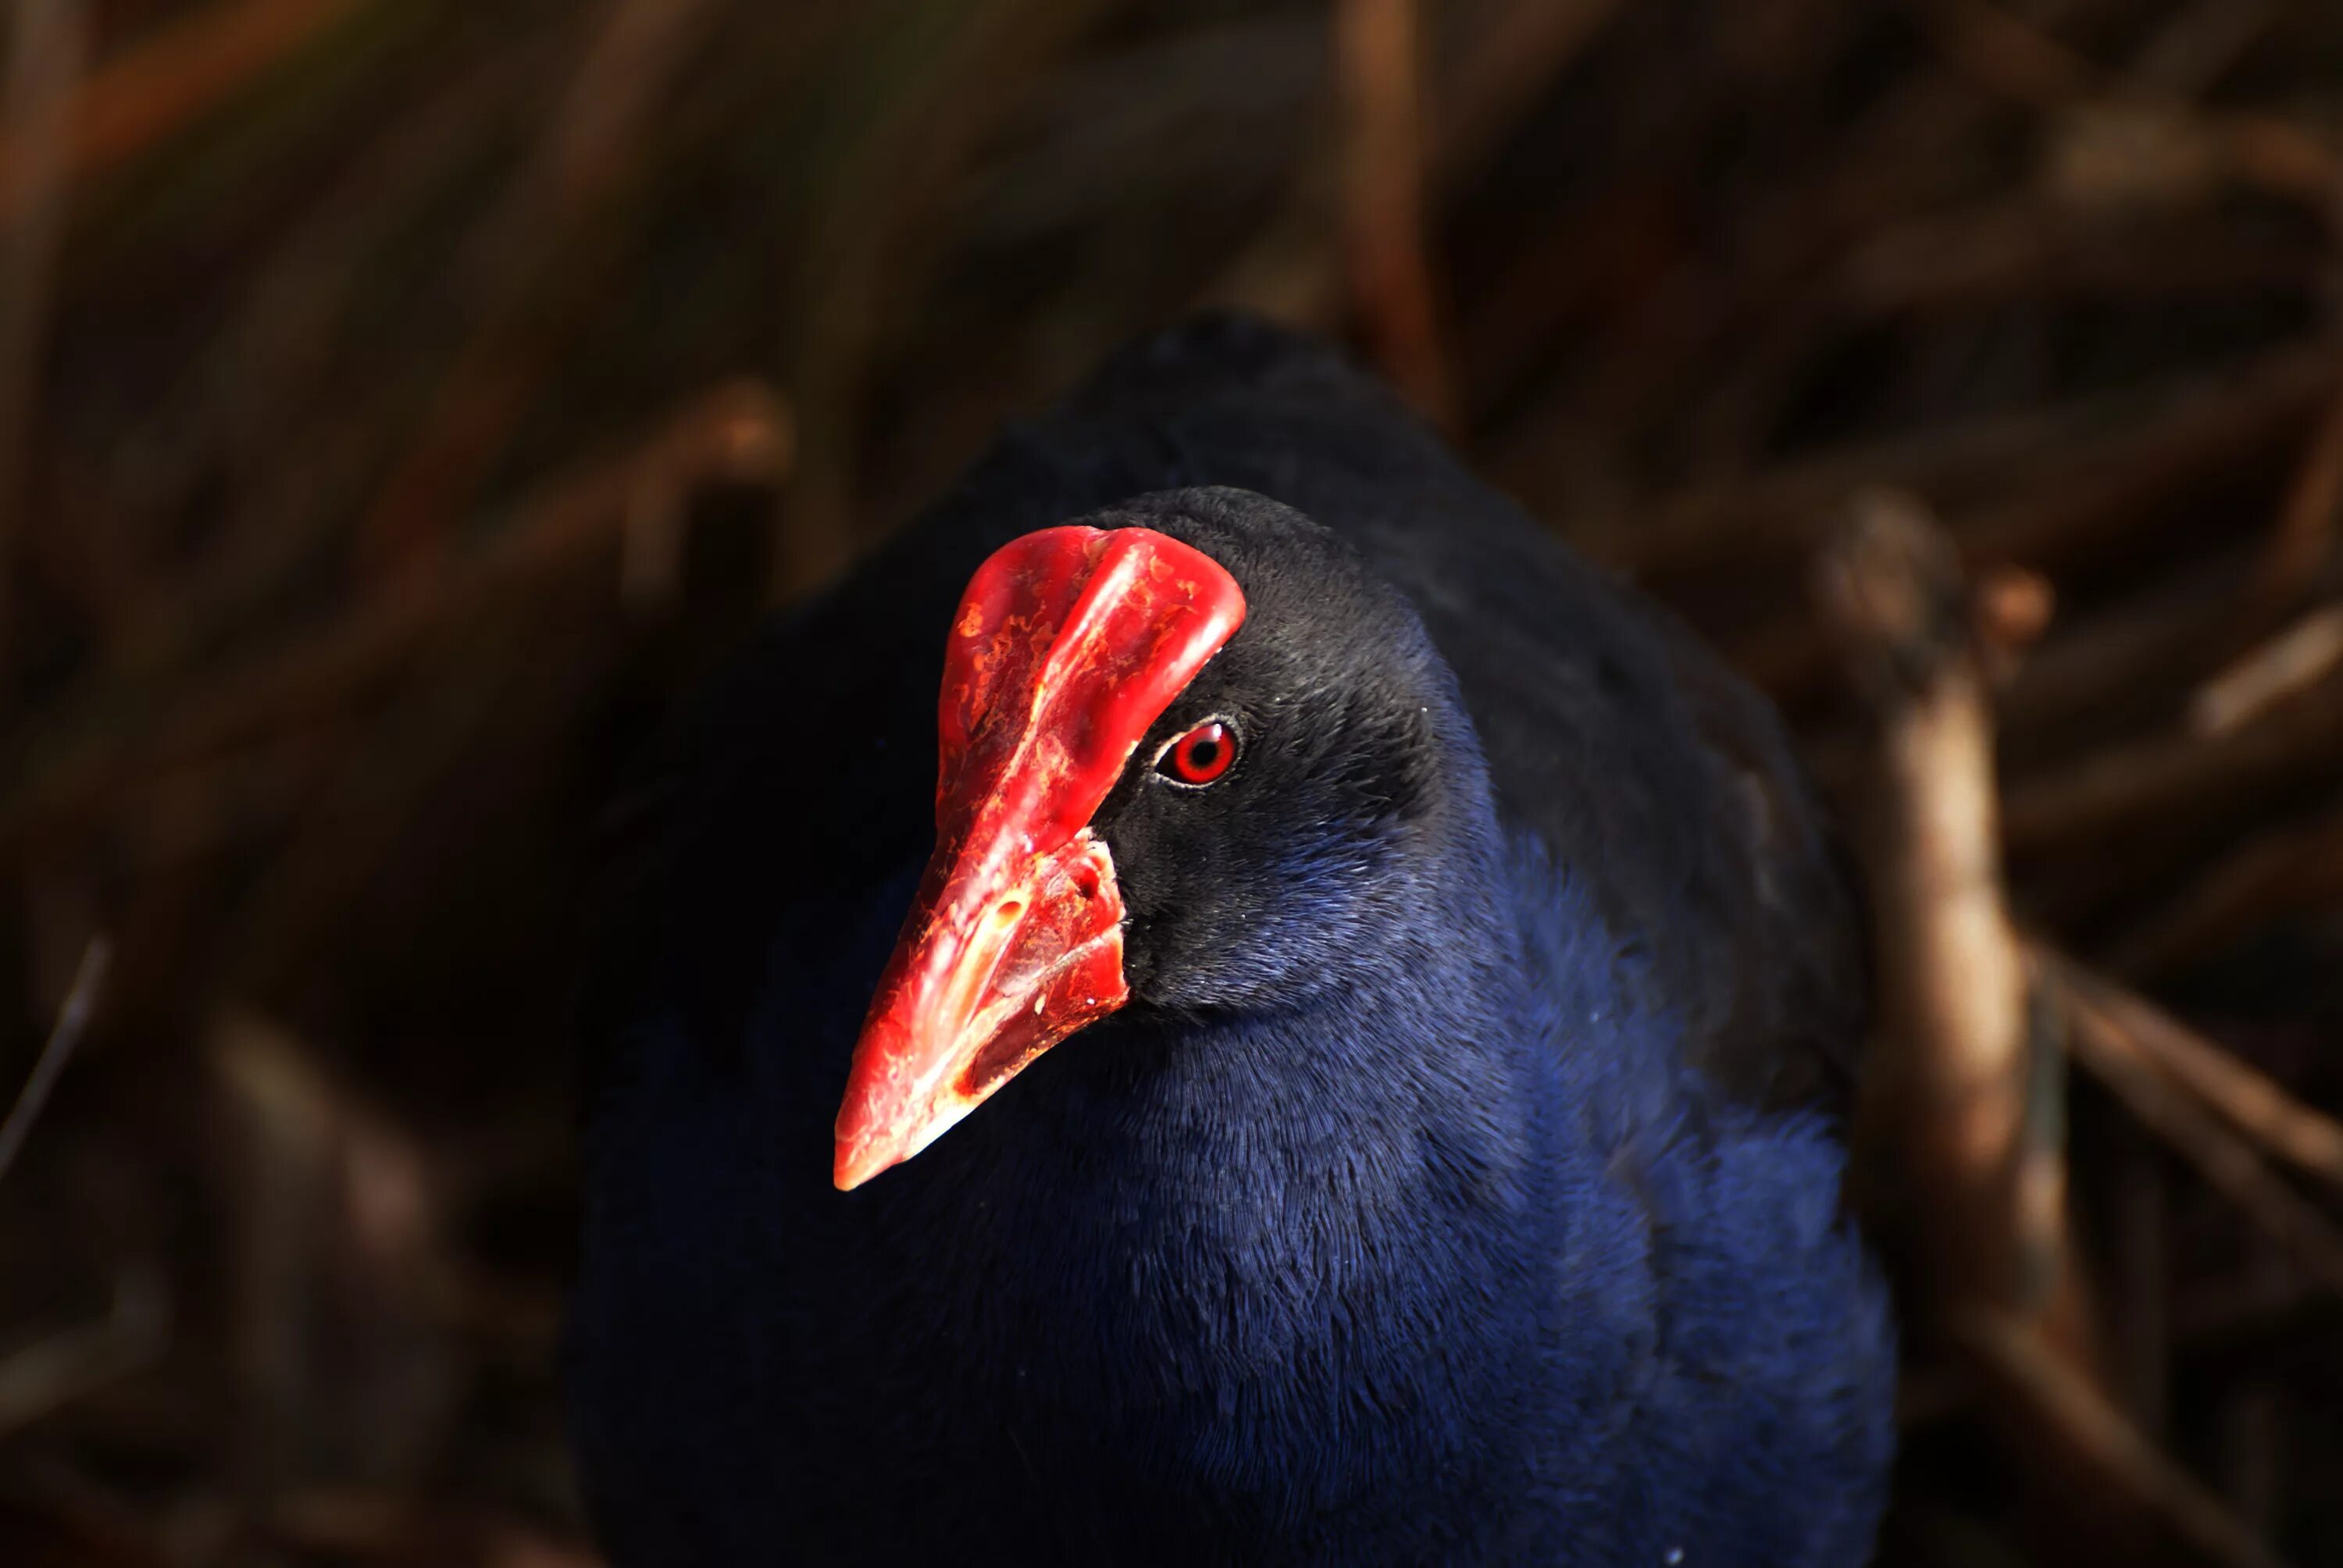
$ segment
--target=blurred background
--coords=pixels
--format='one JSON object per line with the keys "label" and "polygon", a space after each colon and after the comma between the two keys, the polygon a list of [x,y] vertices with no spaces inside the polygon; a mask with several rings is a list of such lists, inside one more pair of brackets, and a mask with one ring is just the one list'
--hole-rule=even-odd
{"label": "blurred background", "polygon": [[[2100,1023],[2075,1030],[2075,1071],[2036,1029],[2024,1126],[2077,1300],[2051,1352],[1932,1328],[1942,1269],[1906,1279],[1915,1331],[1889,1561],[1981,1567],[2054,1561],[2077,1530],[2174,1562],[2343,1562],[2343,10],[2324,0],[6,0],[0,42],[0,1560],[31,1563],[591,1563],[563,1452],[554,1366],[574,1207],[565,1008],[595,869],[628,824],[627,777],[672,703],[767,612],[820,582],[934,494],[1008,417],[1037,407],[1122,338],[1202,303],[1236,303],[1342,336],[1551,526],[1678,608],[1783,704],[1866,842],[1902,700],[1828,633],[1813,565],[1850,509],[1930,515],[1956,548],[1976,681],[1992,719],[2009,899],[2022,930],[2089,968]],[[1931,1199],[1907,1191],[1884,1224],[1900,1257]]]}

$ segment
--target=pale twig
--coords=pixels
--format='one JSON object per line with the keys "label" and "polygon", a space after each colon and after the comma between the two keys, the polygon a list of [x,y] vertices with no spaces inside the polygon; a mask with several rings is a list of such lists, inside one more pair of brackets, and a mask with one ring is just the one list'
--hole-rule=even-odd
{"label": "pale twig", "polygon": [[2057,976],[2061,983],[2100,1013],[2169,1075],[2280,1159],[2343,1190],[2343,1123],[2296,1099],[2278,1084],[2155,1006],[2058,953],[2036,946],[2037,960]]}
{"label": "pale twig", "polygon": [[2070,1050],[2139,1120],[2167,1140],[2249,1220],[2288,1251],[2298,1263],[2329,1290],[2343,1294],[2343,1235],[2318,1207],[2280,1180],[2263,1159],[2253,1141],[2234,1130],[2182,1088],[2132,1029],[2133,1016],[2116,1011],[2067,974],[2062,986],[2068,1006]]}
{"label": "pale twig", "polygon": [[2284,1560],[2251,1533],[2220,1500],[2162,1452],[2049,1345],[2037,1331],[2006,1312],[1977,1308],[1958,1314],[1951,1324],[1954,1337],[1996,1382],[2002,1384],[2044,1423],[2060,1432],[2069,1451],[2083,1457],[2094,1473],[2117,1485],[2137,1507],[2208,1561],[2230,1568],[2278,1568]]}
{"label": "pale twig", "polygon": [[0,1177],[5,1177],[64,1069],[85,1033],[111,958],[111,943],[102,935],[89,940],[43,1050],[4,1125],[0,1123]]}
{"label": "pale twig", "polygon": [[1945,1298],[2046,1312],[2070,1352],[2081,1357],[2085,1331],[2079,1268],[2060,1222],[2064,1176],[2056,1142],[2039,1137],[2026,958],[2006,915],[2000,870],[1989,701],[1973,637],[1973,605],[1951,542],[1916,501],[1881,494],[1859,502],[1852,527],[1821,562],[1818,597],[1880,729],[1876,817],[1865,834],[1876,919],[1882,1037],[1894,1047],[1875,1075],[1881,1086],[1858,1119],[1858,1141],[1899,1151],[1905,1190],[1927,1196],[1933,1284]]}
{"label": "pale twig", "polygon": [[2285,699],[2313,686],[2343,663],[2343,604],[2318,609],[2203,682],[2193,695],[2189,708],[2189,725],[2199,735],[2217,738],[2243,728]]}

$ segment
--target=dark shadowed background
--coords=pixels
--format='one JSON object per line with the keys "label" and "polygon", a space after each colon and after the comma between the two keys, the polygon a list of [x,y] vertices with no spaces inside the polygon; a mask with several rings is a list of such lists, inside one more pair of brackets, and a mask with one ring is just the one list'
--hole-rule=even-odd
{"label": "dark shadowed background", "polygon": [[[627,830],[629,769],[682,691],[770,608],[812,588],[934,493],[1009,415],[1038,407],[1118,341],[1200,303],[1237,303],[1342,334],[1553,527],[1677,607],[1785,705],[1877,869],[1928,814],[1880,809],[1916,690],[1830,636],[1813,563],[1849,515],[1933,513],[1958,548],[1971,628],[1951,638],[1991,695],[2011,903],[2022,930],[2087,965],[2079,1020],[2030,1018],[2012,1226],[2062,1277],[1976,1290],[1928,1167],[1872,1194],[1915,1323],[1890,1561],[1972,1568],[2071,1560],[2077,1533],[2180,1563],[2343,1562],[2343,9],[2324,0],[6,0],[0,27],[0,1559],[11,1563],[588,1563],[563,1452],[553,1366],[574,1210],[565,1010],[596,867]],[[1964,1049],[1904,996],[1936,949],[1903,895],[1879,899],[1893,1055]],[[1865,1111],[1889,1163],[1928,1105],[1883,1093]]]}

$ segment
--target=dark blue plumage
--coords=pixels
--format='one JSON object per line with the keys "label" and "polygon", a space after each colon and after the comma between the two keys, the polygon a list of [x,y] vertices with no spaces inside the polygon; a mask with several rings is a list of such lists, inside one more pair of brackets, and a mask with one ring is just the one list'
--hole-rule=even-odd
{"label": "dark blue plumage", "polygon": [[[777,627],[689,727],[655,857],[624,898],[587,996],[594,1055],[586,1252],[572,1327],[574,1426],[594,1514],[618,1563],[1857,1563],[1866,1556],[1891,1442],[1892,1346],[1883,1295],[1839,1210],[1835,1116],[1863,1011],[1853,908],[1770,714],[1681,636],[1471,478],[1383,393],[1322,350],[1261,327],[1216,318],[1128,350],[1060,412],[1006,439],[950,498],[832,594]],[[1012,536],[1092,514],[1194,543],[1243,582],[1252,618],[1152,732],[1168,738],[1204,713],[1237,715],[1251,749],[1209,805],[1127,775],[1098,816],[1128,894],[1131,1005],[1065,1040],[915,1160],[849,1194],[831,1190],[830,1131],[858,1029],[929,848],[942,631],[976,563]]]}

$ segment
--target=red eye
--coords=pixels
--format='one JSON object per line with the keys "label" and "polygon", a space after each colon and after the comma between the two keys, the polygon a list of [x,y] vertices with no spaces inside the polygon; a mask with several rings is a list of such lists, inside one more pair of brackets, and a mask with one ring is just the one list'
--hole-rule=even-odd
{"label": "red eye", "polygon": [[1237,749],[1235,732],[1221,720],[1208,720],[1182,735],[1165,750],[1158,763],[1159,769],[1185,784],[1206,785],[1222,777],[1233,761]]}

